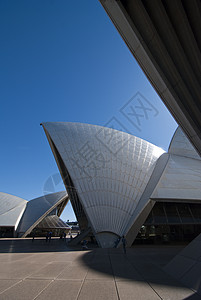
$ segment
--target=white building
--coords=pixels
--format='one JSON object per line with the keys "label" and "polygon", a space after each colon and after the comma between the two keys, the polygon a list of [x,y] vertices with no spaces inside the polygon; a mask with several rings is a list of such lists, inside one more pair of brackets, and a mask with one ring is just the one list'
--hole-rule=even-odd
{"label": "white building", "polygon": [[[145,222],[156,202],[167,206],[170,201],[178,204],[177,212],[180,208],[179,203],[198,203],[201,199],[201,159],[179,127],[172,140],[168,153],[164,153],[162,149],[132,135],[109,128],[94,125],[75,123],[48,123],[42,124],[55,158],[81,229],[84,233],[91,229],[100,247],[113,247],[117,239],[123,235],[127,237],[128,244],[131,245],[136,237],[141,227]],[[167,212],[167,208],[163,207],[165,218],[165,225],[169,226]],[[181,214],[175,216],[182,225]],[[194,216],[189,212],[192,216],[191,222],[197,224]],[[156,223],[151,222],[152,230]],[[188,207],[188,211],[192,210]]]}
{"label": "white building", "polygon": [[68,201],[68,197],[66,192],[59,192],[50,194],[28,201],[12,195],[0,192],[0,237],[25,237],[31,233],[33,229],[37,233],[48,231],[62,231],[69,230],[69,226],[66,225],[59,217],[61,214]]}

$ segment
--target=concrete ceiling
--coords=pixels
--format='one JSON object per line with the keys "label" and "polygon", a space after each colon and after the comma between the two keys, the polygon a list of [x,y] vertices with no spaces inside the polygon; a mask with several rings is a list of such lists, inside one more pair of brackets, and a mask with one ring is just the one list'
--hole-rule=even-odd
{"label": "concrete ceiling", "polygon": [[165,0],[99,0],[142,69],[162,100],[177,122],[182,128],[200,154],[201,154],[201,51],[201,36],[200,32],[201,24],[201,4],[199,0]]}

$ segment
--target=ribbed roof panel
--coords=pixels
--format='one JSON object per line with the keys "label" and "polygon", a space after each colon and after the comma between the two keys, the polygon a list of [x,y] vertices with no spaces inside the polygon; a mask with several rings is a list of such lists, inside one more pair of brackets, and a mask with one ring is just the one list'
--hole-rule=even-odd
{"label": "ribbed roof panel", "polygon": [[27,201],[23,199],[16,196],[1,192],[0,193],[0,226],[12,226],[16,227],[17,226],[21,216],[27,204]]}
{"label": "ribbed roof panel", "polygon": [[128,222],[136,207],[152,173],[156,161],[163,151],[159,148],[141,139],[120,131],[109,128],[93,125],[77,123],[48,123],[42,124],[56,146],[71,177],[86,213],[96,233],[104,231],[114,232],[118,235],[122,235]]}

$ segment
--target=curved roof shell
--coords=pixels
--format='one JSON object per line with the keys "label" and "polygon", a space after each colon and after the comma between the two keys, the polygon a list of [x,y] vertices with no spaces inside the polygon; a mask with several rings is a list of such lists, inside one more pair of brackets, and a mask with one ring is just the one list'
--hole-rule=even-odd
{"label": "curved roof shell", "polygon": [[201,200],[201,160],[197,160],[190,158],[185,157],[176,155],[170,155],[167,164],[161,177],[151,197],[153,199],[178,199],[179,201],[188,200],[188,201],[193,200]]}
{"label": "curved roof shell", "polygon": [[139,138],[126,133],[109,128],[93,125],[77,123],[48,123],[42,123],[54,154],[60,169],[57,155],[60,155],[63,163],[68,171],[81,203],[98,241],[102,247],[106,247],[113,243],[117,236],[123,236],[130,220],[138,204],[153,171],[156,161],[164,151],[160,148]]}
{"label": "curved roof shell", "polygon": [[186,200],[191,201],[196,201],[201,200],[201,159],[197,152],[181,129],[182,128],[178,127],[173,137],[168,151],[169,155],[168,161],[156,187],[151,196],[152,199],[158,199],[165,200],[165,199],[182,201]]}
{"label": "curved roof shell", "polygon": [[37,225],[37,228],[43,229],[47,229],[46,230],[54,228],[55,229],[69,230],[72,228],[69,226],[56,215],[50,215],[46,217]]}
{"label": "curved roof shell", "polygon": [[26,207],[27,203],[27,201],[23,199],[16,196],[11,195],[6,193],[0,192],[0,226],[11,226],[17,228],[18,224],[23,213]]}
{"label": "curved roof shell", "polygon": [[180,127],[178,127],[175,132],[171,141],[168,151],[169,154],[172,154],[196,159],[201,160],[201,158],[200,156],[195,149]]}
{"label": "curved roof shell", "polygon": [[66,191],[61,191],[63,192],[59,192],[50,194],[28,201],[26,207],[25,211],[19,225],[18,231],[18,235],[22,237],[24,237],[28,235],[44,218],[60,204],[65,200],[67,204],[67,201],[68,197]]}

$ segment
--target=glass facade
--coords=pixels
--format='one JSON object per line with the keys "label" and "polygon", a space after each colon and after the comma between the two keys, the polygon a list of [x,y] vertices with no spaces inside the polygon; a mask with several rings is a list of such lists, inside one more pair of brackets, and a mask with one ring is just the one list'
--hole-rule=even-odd
{"label": "glass facade", "polygon": [[173,242],[184,243],[189,242],[201,233],[201,204],[188,203],[156,202],[156,203],[139,232],[134,244],[141,243],[149,244],[154,243],[169,243]]}
{"label": "glass facade", "polygon": [[3,226],[5,227],[0,227],[0,238],[9,238],[14,237],[14,227],[8,226],[9,227]]}

